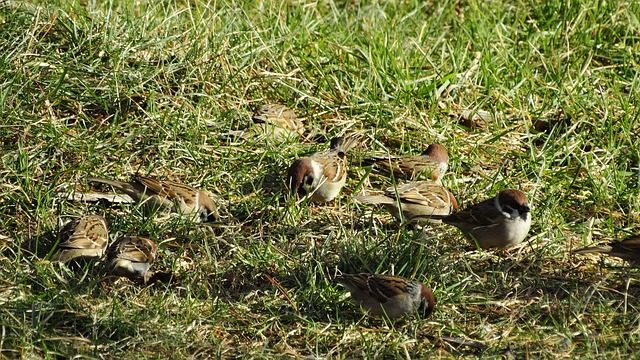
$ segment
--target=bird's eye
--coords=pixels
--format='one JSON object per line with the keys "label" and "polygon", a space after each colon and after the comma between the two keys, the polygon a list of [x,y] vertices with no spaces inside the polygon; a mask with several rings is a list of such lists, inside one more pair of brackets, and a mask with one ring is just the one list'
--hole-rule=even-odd
{"label": "bird's eye", "polygon": [[337,153],[339,154],[337,154],[339,158],[344,159],[346,155],[345,152],[341,151],[339,152]]}

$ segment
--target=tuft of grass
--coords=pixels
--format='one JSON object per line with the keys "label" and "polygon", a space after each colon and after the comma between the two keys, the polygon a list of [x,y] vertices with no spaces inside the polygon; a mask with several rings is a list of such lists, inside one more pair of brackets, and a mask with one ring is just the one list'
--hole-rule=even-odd
{"label": "tuft of grass", "polygon": [[[0,300],[1,350],[3,357],[254,357],[409,358],[465,356],[628,358],[636,353],[640,285],[636,271],[614,259],[592,256],[572,257],[569,252],[584,245],[620,239],[638,232],[640,212],[638,125],[639,4],[635,2],[418,1],[302,2],[113,1],[99,2],[0,0]],[[448,147],[451,171],[443,180],[465,207],[508,187],[524,190],[532,202],[534,221],[527,243],[507,254],[470,250],[459,232],[440,224],[417,230],[397,224],[383,209],[366,207],[350,199],[353,193],[385,188],[390,182],[358,164],[368,153],[418,153],[435,141]],[[103,214],[113,235],[134,234],[151,237],[160,245],[155,270],[173,273],[173,281],[145,286],[107,278],[91,267],[75,270],[47,262],[63,222],[86,213]],[[94,176],[125,179],[135,172],[184,182],[210,191],[220,205],[221,220],[212,224],[193,224],[177,218],[155,221],[134,205],[90,204],[65,200],[60,193],[94,191],[84,178]],[[367,317],[332,280],[338,271],[392,273],[427,282],[434,290],[438,305],[434,315],[387,322]],[[327,205],[306,204],[284,194],[284,175],[293,159],[325,149],[333,135],[362,131],[366,140],[350,154],[349,180],[339,199]],[[306,138],[280,143],[259,138],[232,138],[229,131],[249,129],[252,110],[264,103],[286,103],[306,122]]]}

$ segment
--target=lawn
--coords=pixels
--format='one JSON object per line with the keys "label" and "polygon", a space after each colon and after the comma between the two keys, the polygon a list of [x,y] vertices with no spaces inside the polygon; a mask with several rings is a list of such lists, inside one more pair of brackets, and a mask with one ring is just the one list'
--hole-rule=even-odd
{"label": "lawn", "polygon": [[[185,358],[189,357],[306,358],[638,358],[640,276],[621,260],[597,255],[571,255],[571,250],[640,233],[640,109],[640,3],[633,1],[268,1],[33,1],[1,0],[0,5],[0,347],[3,358]],[[507,253],[472,249],[457,229],[437,224],[420,229],[400,225],[383,209],[359,204],[351,195],[383,189],[391,182],[360,163],[373,154],[418,154],[432,142],[447,146],[451,160],[444,181],[464,208],[509,187],[524,191],[532,204],[533,223],[526,243]],[[72,269],[50,261],[59,228],[67,221],[90,212],[106,216],[112,237],[128,234],[150,237],[159,245],[155,270],[173,274],[172,279],[147,285],[104,276],[96,268]],[[137,173],[181,182],[205,189],[215,196],[221,218],[213,223],[196,224],[178,217],[163,219],[147,215],[138,205],[68,200],[68,194],[112,191],[85,180],[89,175],[124,180]],[[430,317],[413,316],[395,321],[369,318],[332,279],[341,271],[395,274],[423,281],[433,288],[438,307]],[[307,204],[287,195],[284,187],[287,168],[296,158],[326,149],[332,136],[360,133],[363,141],[349,153],[349,177],[340,197],[327,204]],[[285,103],[305,122],[305,137],[281,142],[252,135],[251,114],[260,104]]]}

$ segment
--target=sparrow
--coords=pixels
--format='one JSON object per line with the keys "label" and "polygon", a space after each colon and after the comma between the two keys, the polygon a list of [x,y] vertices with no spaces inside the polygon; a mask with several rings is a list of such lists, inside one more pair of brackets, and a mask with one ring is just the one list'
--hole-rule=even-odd
{"label": "sparrow", "polygon": [[640,235],[636,235],[617,242],[612,242],[606,245],[603,245],[591,247],[587,247],[573,251],[573,254],[600,253],[606,254],[620,258],[628,262],[635,267],[640,267]]}
{"label": "sparrow", "polygon": [[99,260],[103,255],[108,245],[109,237],[107,222],[102,216],[96,215],[88,215],[69,222],[60,230],[59,237],[60,242],[58,246],[58,252],[52,257],[52,261],[65,262],[82,259],[92,261]]}
{"label": "sparrow", "polygon": [[339,193],[346,182],[347,174],[347,163],[346,152],[354,146],[359,139],[354,136],[346,138],[342,137],[338,137],[331,140],[330,150],[316,153],[308,157],[303,157],[298,159],[292,164],[288,170],[286,184],[289,189],[301,196],[308,196],[312,202],[327,202],[333,200]]}
{"label": "sparrow", "polygon": [[435,299],[432,290],[422,283],[397,276],[389,275],[376,275],[375,274],[346,274],[336,277],[335,281],[343,285],[350,291],[352,298],[356,301],[373,316],[384,316],[385,314],[390,318],[394,318],[414,313],[420,308],[424,308],[426,316],[430,315],[434,311]]}
{"label": "sparrow", "polygon": [[137,202],[146,202],[149,209],[172,209],[182,215],[193,216],[197,215],[196,222],[207,221],[214,221],[218,219],[218,214],[216,210],[214,202],[208,194],[202,190],[198,190],[183,184],[171,181],[161,181],[153,178],[141,176],[134,176],[132,182],[125,182],[93,177],[86,178],[89,181],[107,184],[112,186],[128,195]]}
{"label": "sparrow", "polygon": [[297,117],[294,111],[283,105],[277,104],[266,104],[257,108],[252,117],[257,129],[268,137],[278,141],[282,141],[290,138],[303,136],[304,132],[304,125]]}
{"label": "sparrow", "polygon": [[400,220],[405,219],[409,222],[415,222],[422,223],[431,221],[437,223],[437,219],[429,219],[433,216],[438,217],[449,215],[454,212],[458,211],[458,204],[453,194],[443,186],[430,181],[416,181],[393,187],[388,187],[383,195],[373,195],[355,196],[355,199],[366,204],[383,204],[393,216]]}
{"label": "sparrow", "polygon": [[521,191],[509,189],[501,191],[494,197],[442,218],[443,222],[457,227],[475,245],[484,249],[496,247],[502,249],[508,248],[518,244],[524,240],[529,230],[531,222],[530,208],[526,195]]}
{"label": "sparrow", "polygon": [[135,236],[124,236],[117,239],[107,250],[107,270],[114,275],[127,277],[131,279],[139,278],[143,278],[146,282],[151,275],[148,271],[151,267],[156,257],[156,246],[153,241],[147,238]]}
{"label": "sparrow", "polygon": [[393,174],[396,178],[411,179],[430,179],[439,183],[442,177],[446,172],[448,168],[449,157],[445,147],[438,144],[430,144],[427,148],[421,155],[405,156],[377,157],[363,160],[363,165],[373,165],[386,174]]}

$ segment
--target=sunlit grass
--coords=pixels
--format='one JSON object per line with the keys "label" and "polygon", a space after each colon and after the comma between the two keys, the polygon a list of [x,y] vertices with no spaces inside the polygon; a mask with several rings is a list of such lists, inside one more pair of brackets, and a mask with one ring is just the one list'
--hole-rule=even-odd
{"label": "sunlit grass", "polygon": [[[637,273],[617,260],[595,256],[570,257],[570,251],[583,245],[620,239],[637,232],[640,212],[638,126],[639,5],[635,2],[378,2],[207,2],[199,1],[0,2],[0,187],[0,293],[3,357],[214,357],[303,357],[372,358],[476,356],[629,358],[635,351],[639,323]],[[450,171],[443,180],[465,207],[510,186],[526,192],[532,204],[534,220],[528,242],[507,254],[470,250],[460,232],[439,224],[420,230],[398,225],[386,211],[354,202],[352,193],[385,188],[390,182],[358,164],[367,153],[418,153],[433,141],[447,146],[451,158]],[[46,261],[63,222],[86,213],[105,214],[113,237],[124,234],[146,235],[160,244],[155,269],[172,273],[174,280],[145,287],[125,280],[112,281],[91,270],[74,272]],[[219,198],[221,220],[212,224],[191,224],[177,218],[157,222],[133,205],[93,204],[67,201],[60,193],[96,191],[84,178],[94,176],[124,179],[137,172],[205,188]],[[331,279],[338,271],[392,273],[418,279],[433,287],[437,300],[437,311],[427,319],[414,317],[393,323],[368,318]],[[331,204],[307,206],[283,194],[286,167],[297,157],[326,149],[332,136],[363,131],[365,141],[350,153],[350,177],[341,197]],[[250,128],[250,114],[262,103],[284,103],[305,120],[306,138],[280,143],[259,138],[233,138],[228,132]],[[452,347],[450,337],[482,343]]]}

